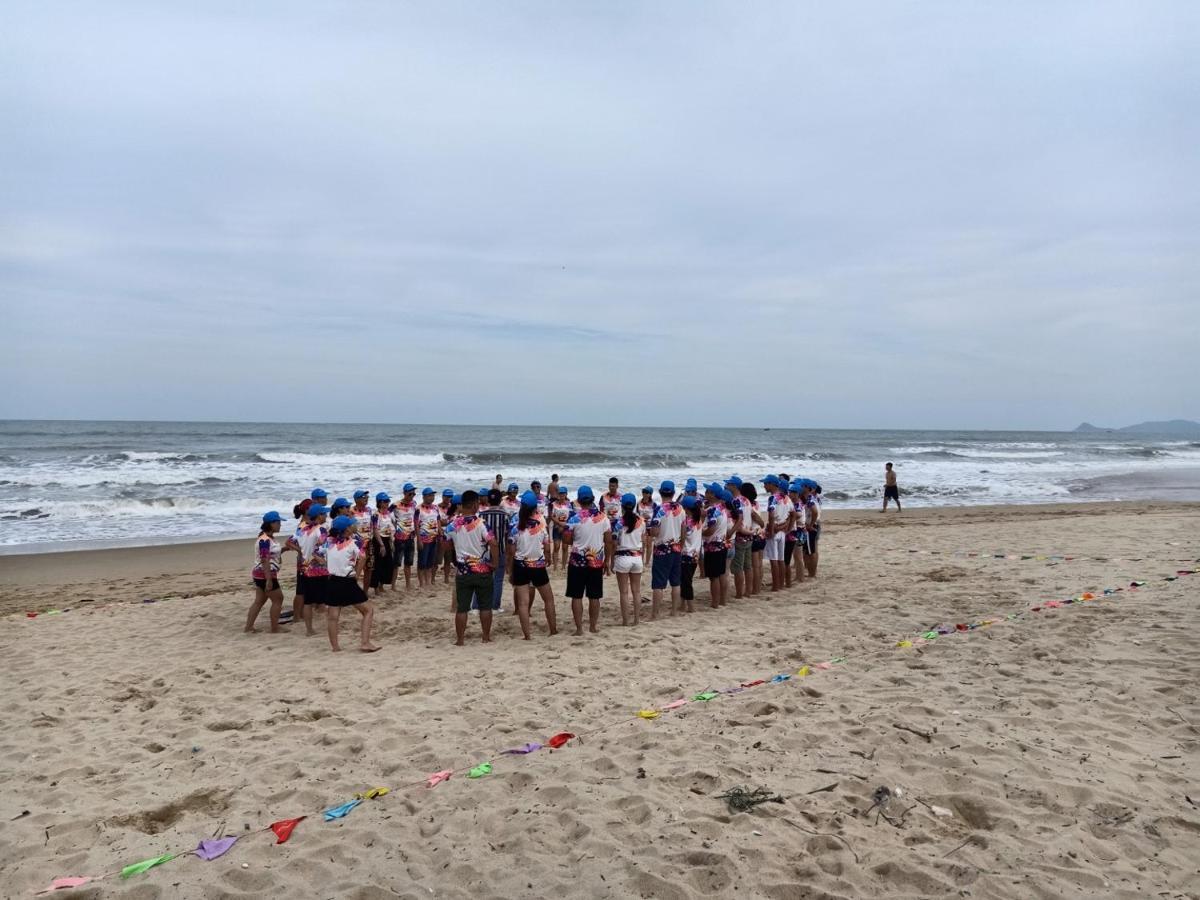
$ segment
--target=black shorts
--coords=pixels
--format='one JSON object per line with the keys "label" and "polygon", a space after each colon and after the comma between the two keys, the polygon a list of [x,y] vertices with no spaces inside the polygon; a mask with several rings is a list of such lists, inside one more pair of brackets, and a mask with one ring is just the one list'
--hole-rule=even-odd
{"label": "black shorts", "polygon": [[512,584],[516,586],[531,585],[535,587],[543,586],[549,583],[549,575],[545,566],[529,566],[518,560],[514,561]]}
{"label": "black shorts", "polygon": [[807,532],[807,545],[805,552],[812,554],[817,552],[817,546],[820,535],[820,529],[818,528],[815,530],[811,530]]}
{"label": "black shorts", "polygon": [[797,546],[797,541],[790,539],[785,540],[784,559],[785,565],[790,565],[793,559],[794,553]]}
{"label": "black shorts", "polygon": [[604,572],[603,568],[595,568],[583,566],[568,566],[566,584],[566,594],[571,599],[582,599],[585,593],[589,600],[600,600],[603,595],[603,584]]}
{"label": "black shorts", "polygon": [[899,495],[898,486],[894,485],[885,486],[884,491],[884,498],[887,499],[899,500]]}
{"label": "black shorts", "polygon": [[303,597],[306,605],[324,605],[328,581],[328,576],[309,576],[301,574],[297,580],[296,594]]}
{"label": "black shorts", "polygon": [[414,549],[415,539],[410,537],[406,540],[400,540],[395,542],[394,558],[396,567],[402,566],[411,567],[414,561]]}
{"label": "black shorts", "polygon": [[253,581],[257,588],[268,592],[276,590],[280,590],[280,584],[276,578],[272,578],[269,587],[267,585],[266,579],[262,578],[254,578]]}
{"label": "black shorts", "polygon": [[703,558],[703,567],[704,577],[712,579],[724,576],[727,570],[728,560],[728,556],[726,552],[722,551],[705,551]]}
{"label": "black shorts", "polygon": [[352,606],[367,602],[367,597],[354,576],[334,576],[330,575],[328,579],[327,588],[325,594],[324,604],[331,607],[345,607]]}
{"label": "black shorts", "polygon": [[764,537],[754,537],[751,543],[751,549],[752,553],[762,553],[765,549],[766,541]]}

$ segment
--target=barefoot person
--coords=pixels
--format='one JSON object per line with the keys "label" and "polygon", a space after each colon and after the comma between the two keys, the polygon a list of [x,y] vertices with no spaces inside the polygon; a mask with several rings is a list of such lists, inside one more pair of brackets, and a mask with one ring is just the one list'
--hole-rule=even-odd
{"label": "barefoot person", "polygon": [[395,548],[392,587],[395,587],[399,570],[403,567],[407,590],[411,588],[411,576],[415,553],[415,537],[416,527],[415,520],[417,505],[415,498],[416,487],[411,483],[406,483],[403,488],[403,500],[393,505],[391,512],[394,531],[393,539]]}
{"label": "barefoot person", "polygon": [[534,589],[541,596],[544,605],[549,635],[557,634],[554,598],[547,571],[548,558],[552,550],[551,540],[545,524],[537,516],[537,496],[530,490],[522,496],[516,520],[510,524],[507,551],[507,570],[513,586],[518,617],[525,640],[530,640],[530,610]]}
{"label": "barefoot person", "polygon": [[694,611],[694,596],[693,577],[702,560],[703,548],[703,533],[705,529],[704,508],[698,496],[685,494],[680,504],[685,512],[682,528],[682,543],[680,567],[680,596],[686,612],[690,613]]}
{"label": "barefoot person", "polygon": [[385,492],[376,493],[376,510],[371,522],[374,535],[374,567],[371,577],[371,585],[375,590],[375,596],[392,586],[394,580],[395,551],[394,546],[395,525],[392,513],[392,504],[390,496]]}
{"label": "barefoot person", "polygon": [[707,485],[705,491],[706,508],[705,525],[703,533],[703,564],[704,576],[710,580],[711,608],[717,608],[724,605],[726,601],[723,591],[728,562],[726,536],[728,529],[729,515],[720,497],[725,489],[719,484],[715,482]]}
{"label": "barefoot person", "polygon": [[671,592],[669,614],[675,616],[681,598],[682,544],[685,510],[674,500],[675,486],[674,481],[664,480],[660,485],[660,501],[648,526],[649,539],[652,547],[652,594],[651,619],[656,620],[664,591],[669,587]]}
{"label": "barefoot person", "polygon": [[568,491],[565,486],[559,485],[557,489],[557,496],[551,499],[550,515],[552,526],[551,534],[553,542],[552,562],[555,569],[567,566],[566,551],[563,541],[564,528],[575,511],[575,506],[569,498]]}
{"label": "barefoot person", "polygon": [[314,607],[323,606],[328,573],[323,555],[319,551],[328,534],[324,526],[329,508],[314,502],[305,513],[305,520],[289,540],[288,546],[299,554],[301,561],[301,568],[297,584],[297,596],[308,636],[314,635],[315,631],[312,624]]}
{"label": "barefoot person", "polygon": [[478,606],[483,643],[491,642],[493,581],[494,567],[499,564],[497,541],[478,514],[479,496],[475,490],[467,490],[461,496],[460,510],[445,526],[445,533],[452,547],[457,571],[455,587],[456,606],[455,617],[456,646],[463,646],[468,616],[474,601]]}
{"label": "barefoot person", "polygon": [[[494,557],[493,588],[491,599],[492,612],[500,612],[503,608],[502,602],[506,570],[507,549],[510,530],[510,518],[504,511],[501,505],[503,494],[498,488],[490,488],[486,494],[487,505],[479,514],[496,540],[498,554]],[[518,612],[514,604],[514,615]]]}
{"label": "barefoot person", "polygon": [[893,467],[893,463],[889,462],[885,464],[885,482],[882,512],[886,512],[889,500],[894,500],[898,512],[901,511],[901,505],[896,474]]}
{"label": "barefoot person", "polygon": [[621,495],[618,478],[614,476],[609,479],[608,490],[601,498],[600,504],[611,525],[621,513]]}
{"label": "barefoot person", "polygon": [[805,482],[801,494],[805,508],[807,521],[806,526],[807,542],[804,554],[804,563],[809,578],[816,578],[819,555],[818,547],[821,531],[820,487],[810,482]]}
{"label": "barefoot person", "polygon": [[597,633],[606,561],[611,557],[613,546],[610,522],[605,514],[594,505],[594,495],[590,486],[584,485],[577,490],[577,509],[564,530],[564,542],[569,554],[565,592],[572,602],[572,612],[576,628],[575,636],[582,635],[582,598],[586,592],[589,602],[589,628],[592,633]]}
{"label": "barefoot person", "polygon": [[357,526],[355,518],[343,515],[334,519],[322,549],[322,553],[329,573],[325,601],[328,637],[333,652],[340,652],[339,639],[340,612],[347,607],[353,607],[361,616],[360,650],[369,653],[382,649],[370,641],[375,607],[357,581],[364,576],[365,556],[361,541],[355,533]]}
{"label": "barefoot person", "polygon": [[771,592],[775,593],[783,589],[785,583],[784,558],[786,543],[786,535],[792,516],[792,505],[786,493],[781,490],[778,476],[771,474],[760,480],[769,492],[767,503],[765,554],[771,569]]}
{"label": "barefoot person", "polygon": [[280,531],[282,519],[278,511],[269,511],[263,516],[259,534],[255,546],[255,563],[251,573],[255,586],[255,595],[247,617],[245,632],[252,633],[257,631],[255,624],[258,615],[266,602],[270,600],[270,633],[278,633],[282,630],[279,622],[284,598],[278,579],[281,563],[282,550],[275,536]]}
{"label": "barefoot person", "polygon": [[631,492],[622,496],[622,510],[613,526],[612,538],[614,546],[613,567],[618,582],[622,626],[630,624],[628,614],[631,603],[633,626],[640,624],[640,610],[641,600],[640,589],[641,575],[644,569],[645,523],[636,511],[638,500]]}
{"label": "barefoot person", "polygon": [[653,498],[653,487],[648,485],[642,488],[642,495],[637,505],[637,513],[646,526],[643,553],[643,563],[645,567],[650,565],[652,542],[649,530],[649,523],[653,520],[657,506]]}
{"label": "barefoot person", "polygon": [[369,507],[370,493],[365,489],[358,489],[353,492],[354,505],[348,514],[355,520],[357,533],[364,545],[365,562],[362,571],[362,586],[365,593],[371,587],[377,551],[376,540],[376,513]]}

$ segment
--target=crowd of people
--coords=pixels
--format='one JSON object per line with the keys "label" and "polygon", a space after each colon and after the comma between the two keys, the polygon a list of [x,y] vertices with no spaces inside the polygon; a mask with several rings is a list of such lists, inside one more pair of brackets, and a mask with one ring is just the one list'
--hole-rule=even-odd
{"label": "crowd of people", "polygon": [[283,594],[279,579],[284,552],[297,553],[297,578],[290,619],[314,635],[314,612],[323,609],[331,648],[339,652],[340,615],[349,606],[359,615],[361,651],[381,649],[371,639],[375,608],[370,596],[396,589],[401,575],[410,591],[415,563],[417,588],[433,586],[440,568],[445,586],[454,581],[452,604],[457,645],[463,645],[470,612],[478,611],[483,642],[491,642],[493,612],[501,610],[505,583],[510,582],[523,637],[531,639],[531,608],[535,594],[543,600],[548,633],[558,632],[550,570],[564,570],[576,637],[584,633],[584,597],[589,631],[597,632],[606,574],[616,576],[622,625],[638,625],[642,617],[642,576],[649,568],[651,584],[648,618],[694,611],[696,575],[708,581],[711,607],[722,608],[729,600],[782,590],[817,575],[821,526],[821,487],[816,481],[770,473],[755,484],[735,476],[703,485],[689,477],[679,493],[671,480],[643,488],[640,496],[622,492],[617,478],[610,478],[607,492],[597,498],[590,486],[581,485],[573,496],[554,474],[545,488],[535,479],[524,492],[498,475],[490,488],[464,491],[421,489],[407,482],[398,501],[385,492],[353,491],[353,500],[339,497],[328,503],[328,492],[318,487],[292,510],[299,527],[281,544],[282,515],[267,511],[255,544],[253,576],[255,592],[244,630],[254,632],[259,614],[268,605],[272,633],[284,628]]}

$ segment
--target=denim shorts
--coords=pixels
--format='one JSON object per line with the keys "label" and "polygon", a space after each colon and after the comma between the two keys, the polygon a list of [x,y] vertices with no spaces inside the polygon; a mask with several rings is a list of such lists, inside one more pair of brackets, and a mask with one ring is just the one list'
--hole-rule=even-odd
{"label": "denim shorts", "polygon": [[423,543],[419,544],[418,554],[417,558],[418,562],[418,569],[425,570],[437,568],[438,562],[438,553],[440,549],[438,542],[434,541],[429,543]]}
{"label": "denim shorts", "polygon": [[681,582],[681,552],[675,551],[663,554],[655,553],[652,558],[652,590],[661,590],[667,587],[679,587]]}

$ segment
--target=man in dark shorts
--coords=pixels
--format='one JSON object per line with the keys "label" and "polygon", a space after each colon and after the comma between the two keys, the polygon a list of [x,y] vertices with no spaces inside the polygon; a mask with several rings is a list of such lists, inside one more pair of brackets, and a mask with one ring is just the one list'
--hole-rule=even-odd
{"label": "man in dark shorts", "polygon": [[582,598],[586,592],[589,601],[589,618],[590,632],[598,632],[598,622],[605,570],[613,556],[613,541],[610,521],[603,511],[596,508],[592,489],[585,484],[577,490],[577,510],[568,520],[563,534],[564,546],[569,554],[566,585],[566,592],[571,601],[577,636],[582,635]]}
{"label": "man in dark shorts", "polygon": [[883,504],[881,512],[886,512],[889,500],[894,500],[896,505],[897,511],[901,511],[901,505],[896,476],[892,463],[888,462],[885,466],[885,480]]}
{"label": "man in dark shorts", "polygon": [[468,489],[462,495],[458,513],[445,525],[445,532],[453,550],[457,569],[455,593],[455,625],[456,645],[463,646],[468,616],[473,603],[478,605],[483,642],[491,642],[492,614],[491,605],[494,587],[494,571],[497,566],[501,567],[496,538],[478,514],[479,494]]}
{"label": "man in dark shorts", "polygon": [[[504,495],[499,488],[493,487],[487,493],[487,507],[479,514],[497,541],[498,554],[495,566],[492,599],[492,609],[497,612],[502,610],[502,601],[505,573],[505,566],[499,563],[506,557],[509,528],[509,515],[500,507]],[[516,610],[514,604],[514,615]]]}

